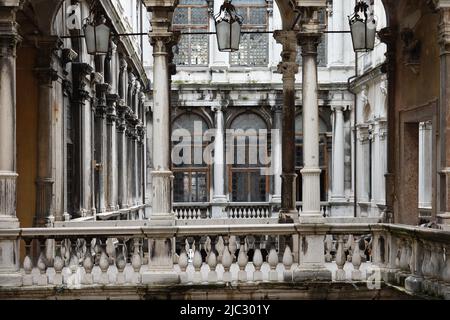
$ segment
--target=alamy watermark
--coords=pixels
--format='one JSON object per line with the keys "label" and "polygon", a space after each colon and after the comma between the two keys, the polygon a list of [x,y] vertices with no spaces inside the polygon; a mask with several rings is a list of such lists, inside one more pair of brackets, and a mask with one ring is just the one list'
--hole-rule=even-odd
{"label": "alamy watermark", "polygon": [[[216,129],[210,129],[204,130],[201,121],[194,121],[193,126],[193,131],[189,131],[188,129],[180,128],[173,130],[171,140],[173,144],[171,156],[173,165],[211,165],[215,163],[226,165],[246,165],[260,167],[260,171],[261,175],[274,175],[278,168],[274,167],[277,162],[274,158],[277,154],[270,146],[270,142],[279,141],[280,137],[280,129],[274,129],[270,130],[264,129],[226,129],[224,134]],[[217,153],[221,153],[219,157]]]}

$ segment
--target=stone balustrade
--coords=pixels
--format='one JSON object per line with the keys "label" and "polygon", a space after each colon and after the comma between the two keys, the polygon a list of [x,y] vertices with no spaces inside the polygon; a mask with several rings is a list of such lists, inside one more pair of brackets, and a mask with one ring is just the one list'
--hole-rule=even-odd
{"label": "stone balustrade", "polygon": [[298,276],[302,271],[300,255],[309,234],[324,234],[323,250],[316,254],[323,256],[324,266],[332,274],[331,281],[338,283],[367,283],[368,288],[379,289],[382,285],[391,284],[404,287],[413,294],[424,294],[450,298],[450,232],[424,228],[382,224],[297,224],[193,225],[166,227],[136,226],[96,226],[97,222],[85,227],[49,228],[33,228],[0,230],[0,239],[17,239],[24,250],[21,255],[19,272],[22,278],[22,287],[51,287],[84,288],[91,285],[126,286],[147,286],[144,274],[153,272],[149,260],[150,253],[149,244],[154,239],[164,238],[172,239],[172,256],[173,264],[168,271],[176,274],[179,286],[230,283],[240,284],[314,282],[314,277]]}

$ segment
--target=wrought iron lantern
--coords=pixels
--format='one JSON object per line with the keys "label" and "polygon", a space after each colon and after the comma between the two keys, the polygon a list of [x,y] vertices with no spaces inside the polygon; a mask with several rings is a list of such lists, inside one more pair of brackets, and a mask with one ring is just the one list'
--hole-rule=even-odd
{"label": "wrought iron lantern", "polygon": [[216,34],[217,38],[218,46],[219,51],[224,52],[231,52],[239,50],[239,47],[241,35],[241,27],[243,20],[241,16],[237,14],[235,7],[231,4],[231,0],[224,0],[224,3],[220,6],[220,11],[215,17]]}
{"label": "wrought iron lantern", "polygon": [[107,54],[109,47],[110,32],[110,28],[106,25],[106,21],[105,16],[101,15],[96,24],[94,20],[86,19],[86,22],[83,27],[84,31],[85,38],[87,50],[88,54],[93,55],[103,55]]}
{"label": "wrought iron lantern", "polygon": [[368,13],[369,5],[365,1],[361,0],[356,3],[353,15],[349,16],[349,21],[353,45],[354,51],[357,52],[365,52],[372,51],[374,47],[376,32],[376,28],[377,24],[375,19],[373,15]]}

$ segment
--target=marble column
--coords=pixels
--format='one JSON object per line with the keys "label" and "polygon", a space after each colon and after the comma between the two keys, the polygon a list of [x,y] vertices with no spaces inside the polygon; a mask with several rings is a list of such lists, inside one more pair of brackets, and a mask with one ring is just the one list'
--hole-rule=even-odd
{"label": "marble column", "polygon": [[214,138],[214,163],[213,170],[214,174],[213,178],[214,182],[214,188],[212,210],[212,218],[222,218],[226,215],[225,208],[227,201],[227,197],[225,194],[225,169],[224,146],[225,141],[224,130],[224,123],[223,106],[217,105],[212,107],[212,111],[214,112],[215,120],[215,128],[216,130]]}
{"label": "marble column", "polygon": [[334,132],[333,139],[334,137],[333,154],[333,163],[332,198],[331,196],[332,201],[342,201],[342,199],[345,199],[344,180],[345,157],[344,156],[344,119],[343,112],[346,108],[343,106],[332,106],[332,110],[334,111]]}
{"label": "marble column", "polygon": [[[300,31],[297,35],[297,40],[302,49],[302,71],[303,131],[303,151],[304,165],[301,171],[303,182],[303,209],[300,215],[300,224],[315,224],[314,232],[306,231],[299,234],[299,266],[294,272],[293,277],[294,281],[314,280],[331,281],[331,272],[324,266],[324,241],[325,233],[320,230],[320,224],[325,222],[320,210],[320,181],[319,154],[319,122],[317,68],[317,47],[320,41],[325,26],[319,23],[317,7],[309,7],[305,6],[301,10],[302,18],[300,22]],[[314,3],[322,8],[326,5],[325,1],[319,0]]]}
{"label": "marble column", "polygon": [[[0,1],[0,29],[2,32],[0,40],[0,151],[0,228],[4,229],[15,228],[19,228],[19,222],[16,216],[16,183],[18,175],[16,171],[16,76],[16,46],[20,39],[17,29],[18,25],[15,21],[15,11],[20,1],[8,1],[9,6],[4,4],[5,1]],[[19,242],[16,240],[0,240],[0,286],[19,286],[22,284],[21,275],[19,272]]]}
{"label": "marble column", "polygon": [[126,124],[127,102],[127,87],[128,81],[127,62],[124,56],[120,56],[119,63],[120,68],[119,74],[118,89],[119,99],[116,106],[117,106],[117,165],[118,163],[117,171],[118,181],[117,179],[118,189],[118,204],[120,209],[124,209],[128,207],[127,198],[127,149]]}
{"label": "marble column", "polygon": [[283,86],[283,116],[282,121],[283,125],[282,146],[282,151],[283,155],[282,162],[282,194],[280,216],[280,222],[292,222],[298,219],[298,213],[296,209],[296,186],[295,159],[295,131],[295,76],[298,71],[298,65],[296,62],[297,51],[296,36],[296,31],[280,31],[278,30],[274,32],[274,39],[284,47],[281,54],[282,60],[278,66],[278,72],[282,74]]}
{"label": "marble column", "polygon": [[[53,186],[55,179],[53,170],[54,168],[54,155],[55,141],[53,124],[54,118],[53,83],[58,79],[58,75],[53,58],[54,52],[62,45],[61,41],[56,37],[48,37],[39,39],[38,44],[39,50],[35,72],[39,81],[38,144],[38,168],[36,184],[36,213],[34,219],[34,226],[44,226],[49,223],[52,224],[55,220],[55,215]],[[60,215],[58,221],[63,220]]]}
{"label": "marble column", "polygon": [[106,199],[107,207],[107,211],[114,211],[118,209],[117,204],[117,175],[115,174],[117,166],[116,156],[117,152],[116,125],[117,114],[116,111],[116,107],[118,96],[115,94],[108,94],[107,97],[106,124],[107,124],[106,131],[106,162],[107,164],[106,181],[107,191],[106,189],[107,201]]}
{"label": "marble column", "polygon": [[323,218],[320,209],[320,176],[321,170],[319,167],[319,120],[318,97],[317,66],[317,48],[322,35],[322,30],[317,20],[316,13],[311,13],[313,17],[309,18],[313,21],[303,26],[303,31],[299,33],[298,37],[299,43],[302,48],[302,61],[303,79],[302,83],[303,105],[303,153],[304,165],[301,171],[303,184],[303,209],[301,214],[306,220],[310,218],[317,219]]}
{"label": "marble column", "polygon": [[106,94],[109,84],[103,83],[96,86],[97,103],[95,107],[95,130],[94,128],[95,135],[94,139],[95,143],[95,196],[95,207],[97,213],[101,213],[106,212],[106,185],[107,171],[106,150],[107,130],[106,117],[107,109]]}
{"label": "marble column", "polygon": [[[144,0],[147,10],[151,12],[151,32],[149,32],[149,39],[153,49],[153,156],[152,186],[153,190],[153,206],[150,218],[150,225],[159,225],[172,226],[176,223],[172,208],[173,194],[172,196],[173,175],[171,170],[170,145],[171,124],[170,113],[170,81],[173,69],[170,63],[170,57],[173,45],[177,42],[171,27],[173,12],[177,4],[177,0],[166,0],[162,6],[159,0]],[[149,271],[143,274],[142,279],[143,284],[172,283],[179,283],[179,276],[173,271],[173,258],[174,250],[173,233],[149,239],[148,245],[149,249]]]}
{"label": "marble column", "polygon": [[432,127],[431,122],[425,122],[419,124],[419,155],[420,159],[419,162],[419,208],[427,208],[431,209],[432,203],[432,145],[433,141],[432,136]]}
{"label": "marble column", "polygon": [[90,179],[91,165],[91,133],[90,93],[88,90],[90,81],[90,75],[93,70],[91,66],[85,63],[77,63],[72,63],[73,90],[72,103],[72,107],[76,112],[73,120],[75,136],[74,143],[74,171],[78,173],[74,180],[73,192],[74,196],[74,210],[76,210],[76,215],[80,217],[85,217],[90,215],[90,197],[91,183]]}
{"label": "marble column", "polygon": [[[273,115],[273,128],[276,133],[272,135],[272,150],[273,154],[272,159],[273,163],[272,163],[274,178],[274,183],[272,199],[272,203],[281,203],[282,185],[281,175],[282,173],[282,128],[283,124],[282,107],[278,106],[272,107]],[[294,125],[294,131],[295,129],[295,123]]]}
{"label": "marble column", "polygon": [[118,178],[117,182],[118,186],[118,205],[120,209],[124,209],[128,207],[127,198],[127,148],[126,125],[125,115],[127,107],[122,99],[120,99],[117,106],[117,111],[118,115],[117,122],[117,173]]}

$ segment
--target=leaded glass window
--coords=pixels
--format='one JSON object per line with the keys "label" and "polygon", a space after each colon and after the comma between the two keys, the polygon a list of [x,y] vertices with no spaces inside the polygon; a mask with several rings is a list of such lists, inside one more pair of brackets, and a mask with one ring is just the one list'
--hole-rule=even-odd
{"label": "leaded glass window", "polygon": [[[178,164],[175,160],[173,164],[174,182],[174,202],[207,202],[209,189],[209,168],[205,161],[203,155],[206,145],[202,138],[205,132],[208,128],[206,122],[199,116],[195,114],[183,114],[174,121],[172,127],[173,135],[179,138],[172,142],[172,148],[176,148],[171,151],[186,160]],[[183,154],[189,151],[189,155]]]}
{"label": "leaded glass window", "polygon": [[[227,134],[227,143],[233,142],[228,148],[233,147],[233,162],[229,167],[229,191],[233,202],[262,202],[267,201],[270,190],[270,176],[263,174],[265,168],[268,164],[268,146],[270,143],[264,133],[267,132],[267,126],[264,120],[254,113],[244,113],[232,121],[230,129],[233,135]],[[262,152],[263,148],[267,151]]]}
{"label": "leaded glass window", "polygon": [[[209,19],[207,2],[204,0],[180,0],[179,4],[175,10],[173,17],[173,26],[174,30],[195,33],[207,32],[209,27]],[[177,65],[184,65],[188,66],[195,65],[208,65],[208,53],[209,49],[208,42],[208,34],[202,34],[194,35],[190,34],[181,36],[178,45],[174,47],[174,60]]]}
{"label": "leaded glass window", "polygon": [[[242,33],[239,51],[234,52],[230,54],[230,65],[255,66],[266,66],[268,63],[268,50],[269,34],[265,33]],[[268,31],[268,21],[267,2],[264,0],[234,0],[233,2],[239,15],[243,16],[243,22],[242,31]]]}

